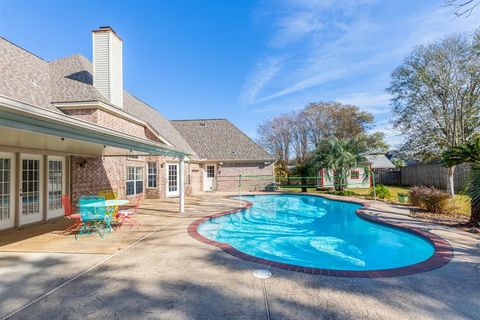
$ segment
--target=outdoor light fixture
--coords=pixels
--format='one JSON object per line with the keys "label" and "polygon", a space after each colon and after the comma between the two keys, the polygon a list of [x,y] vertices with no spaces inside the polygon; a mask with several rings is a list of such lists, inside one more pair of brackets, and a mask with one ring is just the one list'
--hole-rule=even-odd
{"label": "outdoor light fixture", "polygon": [[81,168],[85,168],[87,164],[87,161],[84,159],[82,159],[79,163],[79,167]]}

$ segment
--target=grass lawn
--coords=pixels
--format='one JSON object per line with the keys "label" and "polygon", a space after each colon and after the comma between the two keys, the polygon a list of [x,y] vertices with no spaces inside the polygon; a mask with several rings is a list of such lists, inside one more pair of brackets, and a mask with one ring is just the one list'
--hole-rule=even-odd
{"label": "grass lawn", "polygon": [[[470,217],[470,197],[466,195],[455,195],[453,205],[452,211],[456,213],[465,215]],[[397,186],[386,186],[390,191],[392,195],[390,199],[388,199],[389,202],[398,203],[398,193],[408,193],[411,187]],[[370,197],[371,188],[350,188],[346,190],[353,191],[355,194],[355,196],[362,197]],[[291,192],[301,192],[301,188],[295,187],[289,187],[287,188],[283,188],[280,190]],[[307,188],[308,192],[324,194],[329,193],[326,191],[320,191],[315,188]]]}

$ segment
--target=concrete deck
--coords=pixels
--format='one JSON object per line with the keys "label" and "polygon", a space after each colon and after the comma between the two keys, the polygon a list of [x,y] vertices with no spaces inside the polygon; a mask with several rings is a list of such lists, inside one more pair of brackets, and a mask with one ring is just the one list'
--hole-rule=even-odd
{"label": "concrete deck", "polygon": [[187,226],[200,216],[238,207],[239,201],[222,198],[221,194],[205,194],[187,199],[185,216],[177,214],[177,200],[144,201],[138,218],[143,225],[138,229],[124,229],[107,235],[105,241],[94,235],[75,240],[73,236],[63,236],[57,232],[65,227],[63,221],[22,230],[0,233],[0,316],[10,313],[12,319],[93,319],[102,318],[137,319],[267,319],[267,310],[273,319],[480,319],[480,250],[478,236],[440,226],[416,222],[408,217],[406,209],[380,203],[370,211],[383,217],[426,228],[449,241],[455,250],[455,257],[448,265],[433,271],[404,277],[371,279],[343,278],[309,275],[271,268],[273,275],[269,280],[257,280],[251,272],[264,266],[234,258],[217,248],[196,241],[187,234]]}

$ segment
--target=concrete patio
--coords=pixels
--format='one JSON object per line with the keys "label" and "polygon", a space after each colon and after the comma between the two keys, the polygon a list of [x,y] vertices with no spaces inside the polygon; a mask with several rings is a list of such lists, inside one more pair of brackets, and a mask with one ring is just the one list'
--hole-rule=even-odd
{"label": "concrete patio", "polygon": [[196,241],[187,234],[187,226],[198,217],[237,207],[240,201],[223,198],[224,194],[204,194],[186,199],[186,216],[177,214],[177,200],[144,200],[138,219],[143,225],[137,229],[124,228],[110,234],[103,240],[96,235],[86,236],[76,241],[72,235],[66,237],[59,232],[67,226],[63,220],[24,229],[0,233],[0,317],[7,315],[14,319],[96,319],[101,318],[136,319],[268,319],[336,319],[480,319],[480,256],[479,237],[446,227],[416,222],[407,216],[408,210],[380,203],[369,212],[385,218],[426,228],[449,241],[455,251],[455,256],[449,264],[434,271],[403,277],[368,279],[315,276],[271,268],[272,278],[265,280],[254,279],[252,272],[265,266],[237,259],[214,247]]}

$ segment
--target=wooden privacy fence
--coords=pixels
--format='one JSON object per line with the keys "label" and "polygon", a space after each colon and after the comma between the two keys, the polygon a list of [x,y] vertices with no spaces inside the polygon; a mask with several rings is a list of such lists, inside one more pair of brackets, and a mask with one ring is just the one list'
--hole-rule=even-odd
{"label": "wooden privacy fence", "polygon": [[374,175],[376,184],[382,184],[386,185],[393,186],[401,185],[401,175],[400,170],[394,169],[395,170],[388,169],[390,170],[375,170]]}
{"label": "wooden privacy fence", "polygon": [[[404,167],[399,170],[394,170],[384,171],[376,173],[376,183],[379,183],[387,185],[397,185],[414,186],[419,185],[435,187],[441,189],[446,190],[448,181],[447,174],[447,168],[439,164],[433,164],[431,165],[423,165],[407,167]],[[455,167],[454,178],[455,191],[458,192],[464,189],[468,181],[470,170],[469,164],[462,164]]]}

